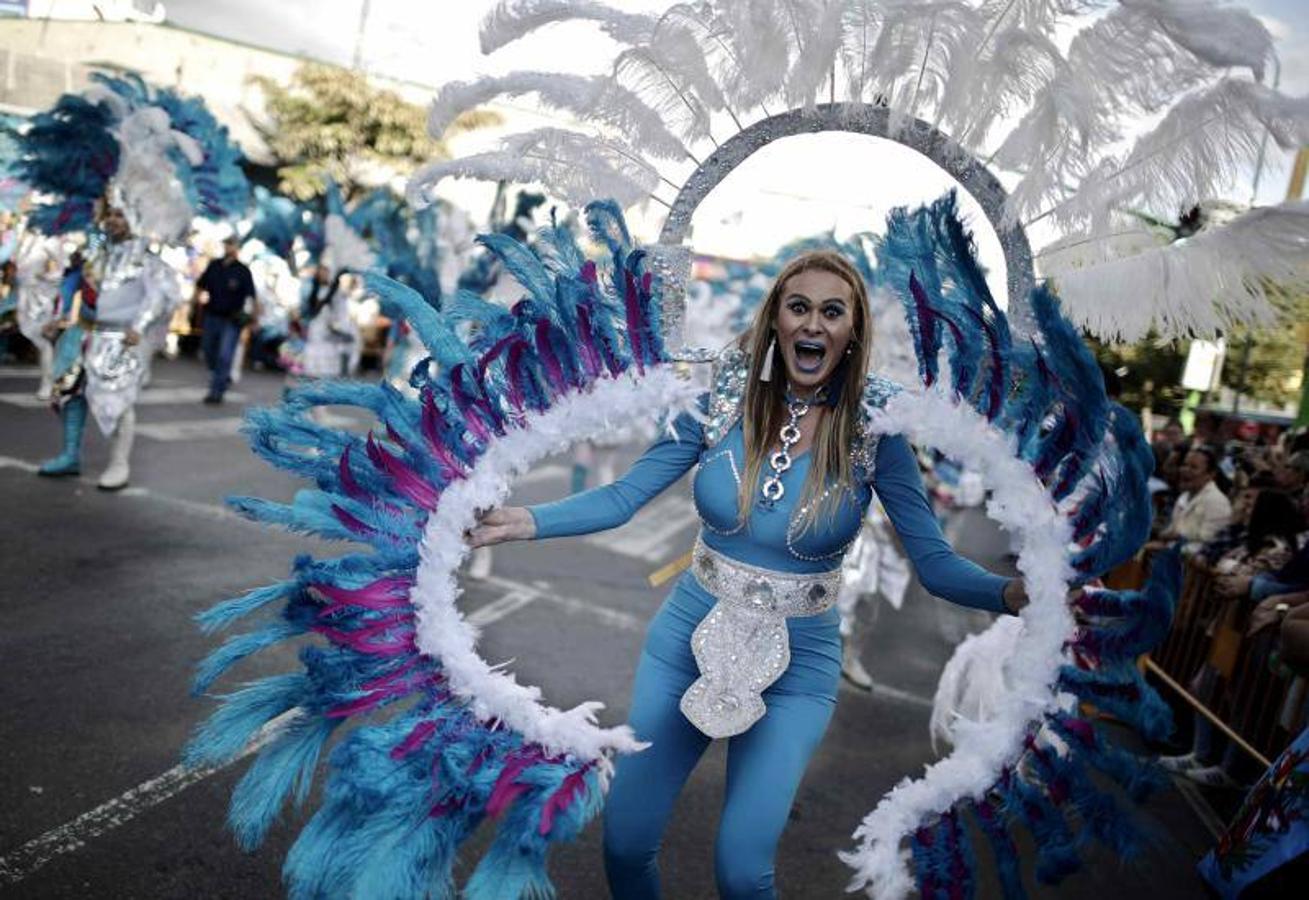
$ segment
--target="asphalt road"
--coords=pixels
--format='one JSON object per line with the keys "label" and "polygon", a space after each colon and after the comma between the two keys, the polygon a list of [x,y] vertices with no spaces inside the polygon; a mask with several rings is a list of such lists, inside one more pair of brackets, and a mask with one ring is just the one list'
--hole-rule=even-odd
{"label": "asphalt road", "polygon": [[[58,420],[30,397],[37,384],[34,370],[0,367],[0,548],[0,686],[0,896],[8,898],[257,898],[281,896],[280,863],[304,814],[290,812],[258,853],[240,853],[224,826],[226,801],[243,765],[209,774],[180,768],[178,751],[211,706],[188,695],[191,668],[214,644],[193,627],[192,616],[221,599],[284,576],[293,553],[314,549],[311,541],[246,523],[223,510],[222,497],[235,493],[288,498],[296,485],[253,458],[236,432],[243,405],[276,401],[281,378],[250,373],[222,407],[202,406],[203,373],[196,361],[161,361],[141,406],[132,487],[114,496],[93,489],[107,448],[90,426],[82,479],[54,481],[33,477],[34,464],[58,448]],[[467,609],[485,624],[481,650],[489,660],[511,660],[522,681],[541,685],[555,706],[597,698],[607,703],[606,721],[621,721],[644,629],[663,596],[645,582],[650,571],[689,547],[696,526],[683,482],[624,529],[601,536],[497,548],[493,579],[468,583]],[[882,609],[864,641],[865,659],[878,684],[871,694],[844,686],[832,725],[810,767],[777,859],[779,889],[786,898],[841,897],[848,871],[834,855],[881,794],[934,759],[925,727],[937,674],[957,640],[987,619],[925,595],[915,584],[902,611]],[[1169,791],[1141,811],[1150,840],[1141,858],[1129,863],[1097,850],[1084,871],[1056,889],[1031,887],[1035,897],[1172,900],[1204,895],[1193,866],[1211,839],[1180,795]],[[722,793],[724,753],[716,746],[691,777],[666,838],[662,860],[668,898],[713,898],[712,847]],[[562,898],[604,898],[598,828],[594,823],[577,843],[555,852],[551,870]],[[975,512],[950,523],[959,548],[985,565],[1002,566],[1003,537]],[[553,460],[526,478],[516,500],[532,502],[560,496],[568,489],[568,460]],[[293,652],[281,649],[248,661],[226,685],[295,666]],[[985,877],[978,896],[998,896]]]}

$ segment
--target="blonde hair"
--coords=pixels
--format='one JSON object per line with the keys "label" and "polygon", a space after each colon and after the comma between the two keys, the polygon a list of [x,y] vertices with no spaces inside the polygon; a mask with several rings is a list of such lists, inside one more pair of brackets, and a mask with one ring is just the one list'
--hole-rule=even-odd
{"label": "blonde hair", "polygon": [[826,249],[803,254],[789,261],[774,281],[751,326],[739,341],[749,358],[749,372],[742,405],[742,425],[746,459],[738,495],[738,509],[744,522],[755,499],[764,465],[770,449],[787,417],[785,396],[788,383],[784,373],[765,382],[758,378],[771,341],[775,338],[774,324],[788,279],[803,272],[817,269],[837,276],[850,287],[855,319],[848,354],[833,373],[839,383],[829,383],[829,390],[839,390],[839,396],[815,434],[810,456],[810,468],[801,497],[803,531],[816,521],[820,510],[835,506],[840,493],[823,494],[829,483],[853,485],[851,453],[859,423],[860,402],[868,370],[872,328],[867,289],[856,268],[840,254]]}

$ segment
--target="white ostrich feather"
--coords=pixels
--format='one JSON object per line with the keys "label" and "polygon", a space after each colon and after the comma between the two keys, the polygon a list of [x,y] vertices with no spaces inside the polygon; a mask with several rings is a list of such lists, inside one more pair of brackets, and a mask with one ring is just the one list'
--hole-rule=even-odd
{"label": "white ostrich feather", "polygon": [[844,3],[834,0],[808,0],[808,2],[792,2],[794,19],[797,28],[795,57],[786,79],[784,96],[791,105],[812,106],[816,100],[821,87],[834,73],[834,66],[843,38]]}
{"label": "white ostrich feather", "polygon": [[419,206],[426,206],[436,199],[431,188],[445,177],[465,177],[496,181],[505,180],[543,184],[553,194],[575,205],[581,205],[599,197],[611,197],[624,207],[647,198],[657,185],[658,174],[634,149],[617,141],[557,128],[544,128],[506,138],[501,150],[430,164],[418,170],[411,178],[408,187],[409,201]]}
{"label": "white ostrich feather", "polygon": [[170,242],[185,236],[194,216],[194,211],[168,153],[178,145],[167,112],[160,107],[148,106],[131,112],[119,122],[115,129],[121,152],[120,162],[112,183],[114,191],[121,196],[125,212],[136,233]]}
{"label": "white ostrich feather", "polygon": [[989,722],[1010,688],[1005,675],[1006,662],[1014,655],[1014,647],[1022,631],[1022,620],[1016,617],[1000,617],[983,632],[965,638],[956,648],[942,672],[934,697],[929,726],[933,751],[939,753],[942,746],[958,746],[956,728],[962,722],[977,724]]}
{"label": "white ostrich feather", "polygon": [[[1261,78],[1273,57],[1271,36],[1254,15],[1216,0],[715,0],[671,4],[661,15],[632,14],[592,0],[504,0],[483,22],[483,48],[489,52],[547,24],[569,20],[592,22],[624,46],[614,61],[611,89],[575,76],[553,84],[538,72],[449,87],[433,111],[433,123],[446,122],[460,104],[491,96],[495,89],[523,93],[532,85],[543,101],[622,135],[652,163],[701,152],[699,144],[715,142],[713,115],[726,108],[738,127],[773,98],[799,107],[823,98],[823,86],[831,76],[834,99],[872,100],[891,107],[894,125],[912,115],[931,121],[968,149],[995,148],[986,160],[1022,176],[1006,209],[1008,224],[1038,215],[1055,202],[1068,209],[1057,221],[1066,226],[1105,222],[1105,185],[1123,183],[1105,157],[1119,142],[1130,121],[1166,112],[1183,97],[1240,69]],[[1188,186],[1222,183],[1230,160],[1248,158],[1249,136],[1234,132],[1206,136],[1215,168],[1203,178],[1188,177]],[[1060,54],[1052,37],[1080,26],[1065,54]],[[992,145],[996,123],[1016,118],[1018,125]],[[1075,17],[1109,7],[1088,25]]]}
{"label": "white ostrich feather", "polygon": [[1219,4],[1208,0],[1191,0],[1185,3],[1174,0],[1119,0],[1125,9],[1143,16],[1147,16],[1174,41],[1211,66],[1222,68],[1249,68],[1256,80],[1262,81],[1266,66],[1274,56],[1271,36],[1264,24],[1247,10]]}
{"label": "white ostrich feather", "polygon": [[1055,74],[1037,95],[1018,125],[1009,133],[994,154],[995,161],[1004,168],[1026,173],[1011,195],[1006,211],[1015,220],[1036,213],[1053,197],[1063,195],[1093,167],[1101,151],[1120,138],[1119,120],[1130,111],[1152,112],[1178,93],[1194,85],[1210,71],[1161,33],[1144,27],[1145,23],[1132,12],[1119,7],[1073,38],[1066,61],[1057,65]]}
{"label": "white ostrich feather", "polygon": [[488,54],[516,40],[537,29],[553,23],[570,20],[592,20],[600,23],[603,30],[620,43],[629,44],[639,43],[647,38],[657,20],[647,15],[626,13],[593,0],[503,0],[483,20],[480,32],[481,51]]}
{"label": "white ostrich feather", "polygon": [[704,55],[709,70],[721,89],[729,109],[752,110],[779,92],[785,80],[786,66],[780,62],[789,59],[790,49],[786,32],[777,18],[772,3],[742,3],[716,9],[708,4],[678,3],[664,14],[664,21],[682,28],[694,36]]}
{"label": "white ostrich feather", "polygon": [[515,96],[534,92],[545,106],[569,112],[581,119],[613,128],[632,144],[640,147],[651,156],[663,159],[685,159],[686,149],[679,139],[668,130],[661,117],[636,94],[604,76],[585,76],[540,72],[518,72],[503,76],[488,76],[469,82],[451,82],[442,87],[428,113],[428,132],[434,136],[441,135],[462,112],[502,95]]}
{"label": "white ostrich feather", "polygon": [[841,62],[846,79],[846,95],[852,100],[859,102],[872,102],[874,98],[866,95],[865,91],[878,67],[877,61],[871,54],[878,37],[884,17],[884,4],[879,0],[853,0],[846,4],[843,19],[843,34],[840,51]]}
{"label": "white ostrich feather", "polygon": [[1085,222],[1104,222],[1108,210],[1127,206],[1155,210],[1184,209],[1206,198],[1221,195],[1245,166],[1254,165],[1265,132],[1282,148],[1289,149],[1309,143],[1309,98],[1292,98],[1253,82],[1226,78],[1207,89],[1190,95],[1175,104],[1153,130],[1141,136],[1122,160],[1108,156],[1083,178],[1076,196],[1053,207],[1056,220],[1070,228]]}
{"label": "white ostrich feather", "polygon": [[1237,323],[1269,325],[1277,318],[1266,292],[1269,285],[1292,290],[1309,287],[1309,201],[1299,200],[1247,211],[1223,226],[1206,229],[1191,237],[1170,244],[1149,243],[1151,235],[1140,229],[1095,242],[1135,252],[1094,264],[1078,266],[1078,238],[1061,241],[1063,253],[1042,253],[1043,269],[1054,279],[1068,318],[1109,340],[1136,341],[1153,327],[1165,338],[1213,337]]}
{"label": "white ostrich feather", "polygon": [[885,5],[883,21],[866,63],[855,60],[855,64],[870,69],[870,77],[864,88],[866,93],[879,94],[888,101],[893,112],[902,116],[920,115],[924,110],[934,110],[941,99],[952,70],[977,41],[979,20],[975,10],[965,3],[954,0],[934,0],[926,3],[893,3]]}
{"label": "white ostrich feather", "polygon": [[979,9],[988,31],[997,32],[1003,29],[1020,28],[1026,31],[1048,36],[1060,20],[1070,16],[1082,15],[1109,4],[1113,0],[984,0]]}
{"label": "white ostrich feather", "polygon": [[1182,92],[1218,74],[1218,70],[1236,67],[1249,68],[1258,81],[1272,52],[1270,37],[1262,25],[1244,10],[1218,6],[1208,0],[1124,0],[1120,5],[1078,35],[1070,45],[1068,57],[1076,77],[1088,80],[1109,101],[1110,110],[1154,112]]}
{"label": "white ostrich feather", "polygon": [[725,31],[725,39],[731,43],[740,71],[740,83],[726,82],[724,86],[732,100],[743,108],[750,108],[780,93],[785,83],[792,50],[790,27],[783,21],[783,11],[775,0],[747,0],[743,2],[712,5],[715,20]]}
{"label": "white ostrich feather", "polygon": [[[615,61],[613,73],[616,82],[642,97],[666,122],[673,131],[690,142],[710,137],[711,111],[723,108],[725,100],[712,82],[703,58],[697,55],[698,66],[679,52],[677,61],[670,60],[666,54],[654,48],[636,47],[622,52]],[[710,85],[707,98],[704,90]],[[687,41],[694,46],[688,34]]]}
{"label": "white ostrich feather", "polygon": [[959,54],[943,94],[938,116],[960,144],[975,149],[983,145],[996,122],[1028,108],[1040,91],[1049,85],[1063,66],[1063,57],[1051,40],[1039,31],[1010,28],[995,33],[970,53]]}

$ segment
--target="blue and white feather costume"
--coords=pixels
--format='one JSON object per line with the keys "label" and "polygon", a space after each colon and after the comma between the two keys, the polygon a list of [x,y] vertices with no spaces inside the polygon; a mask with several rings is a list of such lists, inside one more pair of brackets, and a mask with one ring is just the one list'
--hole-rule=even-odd
{"label": "blue and white feather costume", "polygon": [[[661,286],[612,202],[587,206],[590,233],[609,251],[602,265],[586,257],[565,228],[545,228],[533,250],[500,234],[482,240],[524,288],[523,298],[509,310],[464,293],[440,312],[413,290],[383,276],[369,276],[370,289],[406,318],[435,363],[415,370],[416,399],[386,384],[322,382],[293,389],[279,408],[251,411],[245,429],[256,454],[312,483],[289,503],[233,497],[234,508],[253,519],[352,545],[336,559],[296,558],[287,579],[220,604],[199,617],[206,631],[222,631],[256,615],[260,624],[229,639],[201,664],[193,689],[206,694],[229,668],[261,648],[310,635],[299,653],[304,670],[254,681],[221,696],[219,710],[197,731],[185,758],[193,765],[225,763],[266,728],[257,757],[235,790],[228,818],[243,848],[260,844],[288,799],[305,802],[326,743],[334,738],[320,805],[288,854],[284,874],[292,897],[453,897],[457,850],[484,819],[498,819],[496,836],[462,891],[471,898],[553,896],[545,865],[549,845],[575,837],[600,808],[612,753],[640,751],[629,729],[597,727],[594,703],[561,712],[475,654],[475,633],[458,614],[455,569],[467,552],[461,537],[480,509],[503,502],[511,478],[545,455],[624,419],[691,405],[695,397],[674,374],[661,327]],[[1132,415],[1106,400],[1098,369],[1048,291],[1035,292],[1038,332],[1018,341],[988,291],[950,197],[928,207],[894,214],[878,258],[879,277],[905,297],[925,388],[907,393],[875,378],[865,399],[872,427],[931,438],[932,421],[916,421],[910,408],[930,410],[952,439],[982,447],[984,473],[998,473],[996,518],[1036,520],[1051,537],[1022,557],[1033,598],[1014,652],[1044,654],[997,722],[977,723],[973,736],[995,765],[959,765],[969,776],[902,783],[868,819],[849,858],[860,887],[875,885],[891,897],[910,889],[899,850],[907,839],[923,896],[970,896],[976,859],[964,820],[972,817],[989,839],[1007,896],[1022,896],[1022,873],[1010,832],[1025,827],[1037,834],[1037,877],[1056,881],[1075,866],[1079,849],[1092,838],[1126,846],[1122,817],[1089,776],[1103,771],[1138,795],[1153,781],[1137,760],[1109,745],[1066,697],[1075,696],[1156,733],[1167,718],[1130,661],[1160,638],[1169,619],[1177,565],[1169,559],[1144,593],[1089,592],[1078,603],[1087,621],[1074,629],[1064,590],[1069,582],[1086,582],[1128,558],[1146,537],[1150,456]],[[327,404],[356,406],[376,420],[367,436],[317,424],[307,413]],[[944,349],[950,362],[946,385],[937,356]],[[969,422],[969,438],[951,416]]]}

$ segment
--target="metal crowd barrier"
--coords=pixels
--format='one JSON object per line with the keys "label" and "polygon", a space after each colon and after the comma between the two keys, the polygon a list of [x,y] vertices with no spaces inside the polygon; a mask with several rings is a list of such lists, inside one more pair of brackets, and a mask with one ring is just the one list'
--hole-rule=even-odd
{"label": "metal crowd barrier", "polygon": [[[1188,560],[1170,634],[1153,655],[1143,658],[1143,666],[1216,727],[1260,765],[1266,768],[1303,728],[1308,682],[1303,676],[1288,675],[1269,664],[1276,643],[1277,628],[1268,628],[1253,636],[1245,636],[1251,604],[1247,598],[1230,600],[1217,596],[1210,573]],[[1206,665],[1213,671],[1205,678],[1196,677]]]}

